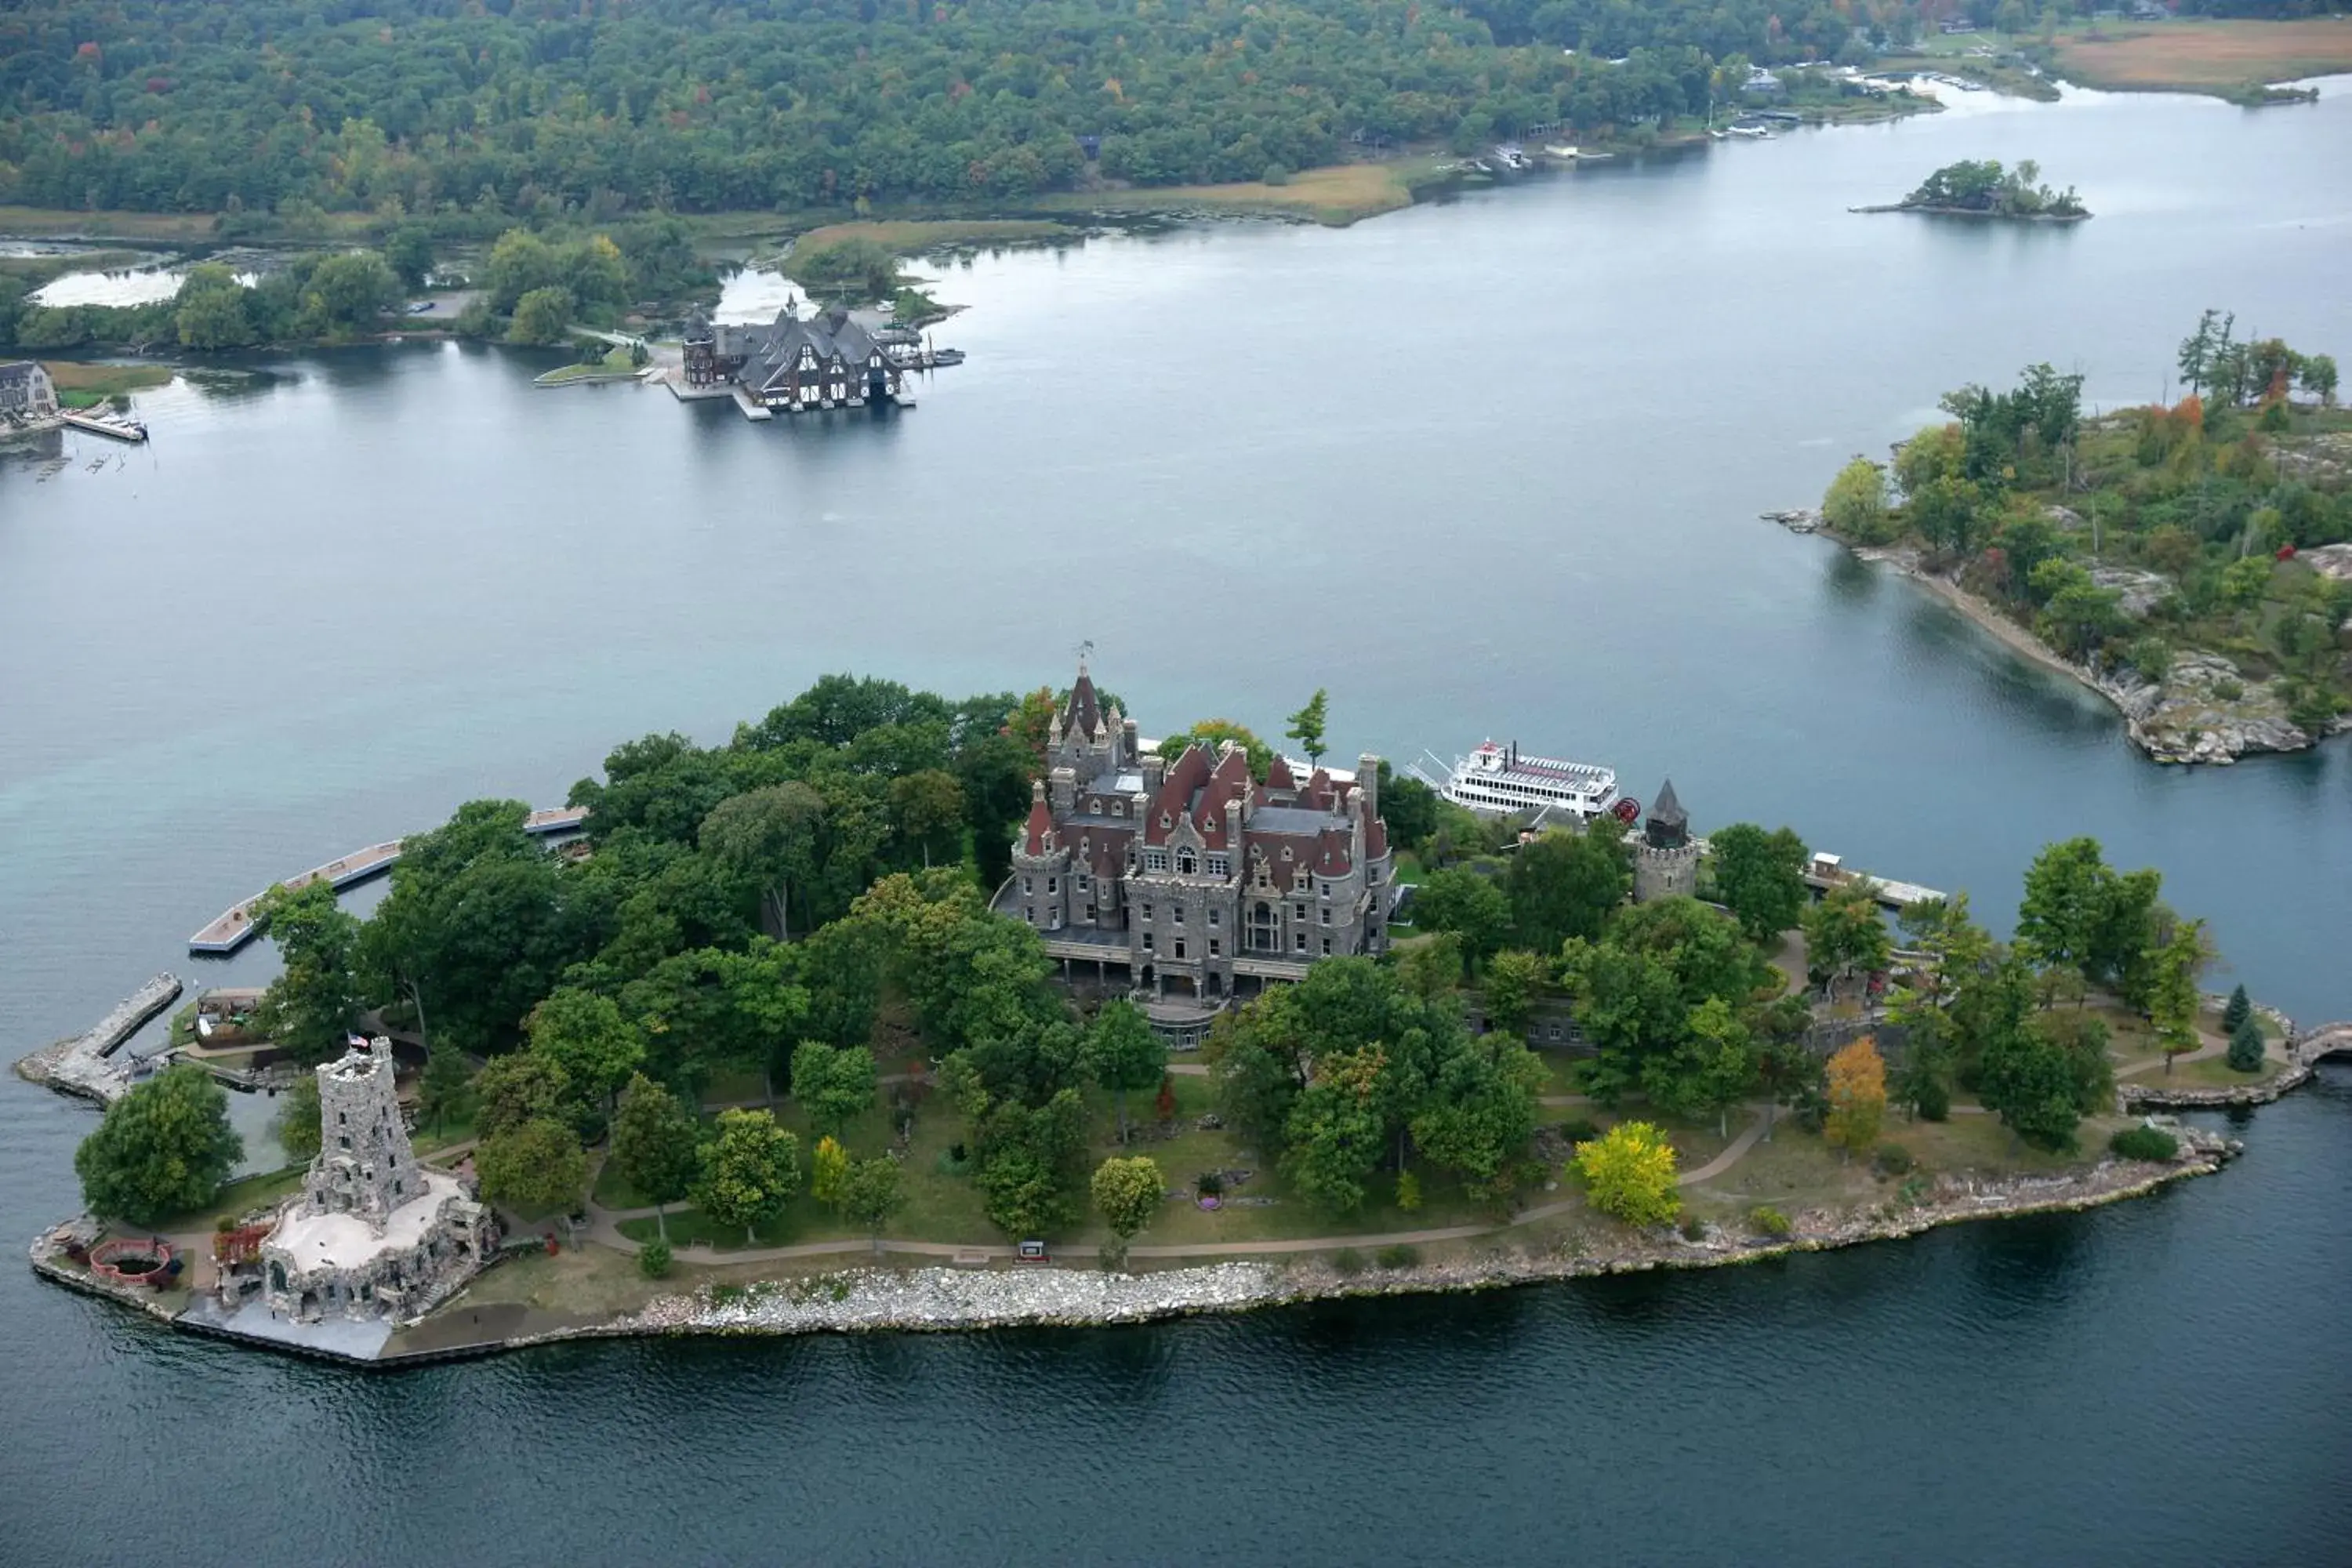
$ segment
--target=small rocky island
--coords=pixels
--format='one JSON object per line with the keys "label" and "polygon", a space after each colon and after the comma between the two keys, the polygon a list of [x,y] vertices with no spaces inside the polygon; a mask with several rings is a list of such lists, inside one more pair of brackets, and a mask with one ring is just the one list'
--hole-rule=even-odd
{"label": "small rocky island", "polygon": [[2092,216],[2073,186],[2059,192],[2039,182],[2040,169],[2034,161],[2025,159],[2008,170],[1998,160],[1959,161],[1938,169],[1898,203],[1852,209],[1862,213],[1916,212],[1964,217],[2042,223],[2073,223]]}

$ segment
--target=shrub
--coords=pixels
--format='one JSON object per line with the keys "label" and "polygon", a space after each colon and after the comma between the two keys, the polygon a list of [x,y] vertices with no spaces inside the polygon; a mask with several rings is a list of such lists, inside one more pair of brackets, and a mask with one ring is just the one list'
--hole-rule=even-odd
{"label": "shrub", "polygon": [[2170,1132],[2144,1123],[2118,1131],[2110,1139],[2110,1148],[2115,1154],[2124,1159],[2154,1162],[2168,1162],[2174,1158],[2178,1151],[2178,1141]]}
{"label": "shrub", "polygon": [[1366,1263],[1361,1254],[1352,1247],[1343,1247],[1334,1254],[1331,1261],[1335,1269],[1343,1276],[1353,1276],[1361,1272]]}
{"label": "shrub", "polygon": [[1686,1215],[1681,1222],[1680,1233],[1687,1241],[1696,1242],[1704,1240],[1707,1230],[1705,1223],[1696,1215]]}
{"label": "shrub", "polygon": [[1394,1270],[1412,1268],[1420,1263],[1420,1254],[1417,1248],[1408,1244],[1393,1244],[1381,1247],[1374,1257],[1378,1266],[1383,1269]]}
{"label": "shrub", "polygon": [[1570,1144],[1590,1142],[1601,1136],[1601,1129],[1590,1117],[1575,1117],[1561,1122],[1559,1127],[1560,1134]]}
{"label": "shrub", "polygon": [[1417,1173],[1409,1171],[1399,1173],[1396,1182],[1396,1204],[1399,1208],[1406,1212],[1417,1211],[1423,1205],[1423,1193]]}
{"label": "shrub", "polygon": [[1907,1150],[1896,1143],[1885,1142],[1878,1145],[1874,1153],[1874,1167],[1880,1173],[1885,1175],[1900,1175],[1911,1170],[1916,1162]]}
{"label": "shrub", "polygon": [[673,1266],[672,1248],[667,1241],[658,1238],[644,1243],[638,1251],[638,1267],[641,1274],[649,1279],[664,1279],[670,1273]]}
{"label": "shrub", "polygon": [[1751,1229],[1760,1236],[1775,1238],[1787,1237],[1791,1232],[1792,1226],[1788,1215],[1771,1205],[1758,1205],[1748,1213],[1748,1221]]}
{"label": "shrub", "polygon": [[1196,1192],[1202,1197],[1213,1197],[1221,1195],[1224,1186],[1222,1172],[1209,1171],[1201,1173],[1196,1179]]}

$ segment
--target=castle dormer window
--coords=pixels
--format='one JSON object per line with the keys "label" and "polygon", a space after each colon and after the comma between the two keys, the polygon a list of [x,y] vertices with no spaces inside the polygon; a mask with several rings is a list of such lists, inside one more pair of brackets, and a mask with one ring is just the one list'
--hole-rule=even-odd
{"label": "castle dormer window", "polygon": [[1163,812],[1160,816],[1159,821],[1160,827],[1164,830],[1169,829],[1171,826],[1171,818],[1168,814]]}
{"label": "castle dormer window", "polygon": [[1198,861],[1194,852],[1189,848],[1183,848],[1177,853],[1175,864],[1177,871],[1182,874],[1191,875],[1197,871]]}

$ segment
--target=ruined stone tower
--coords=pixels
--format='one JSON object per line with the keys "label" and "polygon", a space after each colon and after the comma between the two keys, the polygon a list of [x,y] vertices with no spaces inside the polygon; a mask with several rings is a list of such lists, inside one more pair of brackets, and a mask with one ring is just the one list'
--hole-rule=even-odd
{"label": "ruined stone tower", "polygon": [[321,1145],[305,1179],[305,1210],[311,1215],[346,1214],[362,1219],[380,1237],[392,1212],[423,1193],[410,1141],[398,1111],[389,1039],[377,1036],[364,1050],[355,1047],[338,1060],[317,1068],[321,1119]]}
{"label": "ruined stone tower", "polygon": [[1695,893],[1699,847],[1690,839],[1687,817],[1669,780],[1664,782],[1646,817],[1642,836],[1633,843],[1635,901],[1640,902]]}

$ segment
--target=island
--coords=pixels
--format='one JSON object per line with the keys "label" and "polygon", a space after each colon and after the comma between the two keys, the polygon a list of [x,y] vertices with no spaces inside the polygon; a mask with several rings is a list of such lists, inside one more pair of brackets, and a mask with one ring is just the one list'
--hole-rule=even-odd
{"label": "island", "polygon": [[2178,366],[2187,395],[2173,405],[2125,408],[2086,418],[2081,405],[2082,377],[2036,364],[2008,392],[1964,386],[1941,399],[1950,419],[1898,446],[1891,467],[1858,456],[1836,476],[1820,510],[1783,517],[1800,528],[1820,527],[1861,553],[1893,563],[2023,653],[2074,677],[2117,705],[2137,744],[2160,762],[2229,763],[2248,752],[2296,751],[2352,727],[2352,416],[2336,405],[2337,370],[2331,355],[2301,352],[2276,338],[2240,338],[2234,316],[2209,310],[2179,346]]}
{"label": "island", "polygon": [[[1206,719],[1155,744],[1083,665],[1067,688],[948,700],[879,679],[831,677],[711,748],[658,734],[618,745],[561,813],[486,799],[380,852],[393,887],[365,920],[339,907],[333,874],[291,879],[248,906],[284,964],[264,991],[207,990],[172,1016],[167,1054],[116,1067],[121,1041],[181,993],[170,975],[19,1070],[106,1105],[75,1162],[87,1207],[34,1242],[36,1269],[200,1333],[346,1363],[394,1366],[575,1336],[1113,1322],[1359,1292],[1450,1289],[1638,1268],[1705,1267],[1906,1235],[1953,1221],[2108,1202],[2221,1168],[2232,1145],[2152,1110],[2275,1098],[2352,1040],[2352,1026],[2304,1030],[2245,996],[2205,994],[2206,929],[2166,905],[2158,871],[2113,868],[2089,837],[2051,846],[2028,871],[2013,942],[1994,941],[1966,900],[1857,874],[1786,829],[1728,822],[1702,836],[1670,784],[1640,809],[1567,829],[1472,814],[1373,755],[1328,762],[1328,698],[1316,691],[1273,744],[1240,724]],[[225,1110],[231,1090],[278,1099],[272,1148],[248,1172]]]}
{"label": "island", "polygon": [[2091,215],[2071,185],[2062,193],[2038,182],[2040,172],[2037,163],[2026,159],[2007,171],[1999,161],[1959,161],[1938,169],[1898,203],[1851,209],[1861,213],[1918,212],[1944,216],[2021,222],[2068,223],[2087,219]]}

